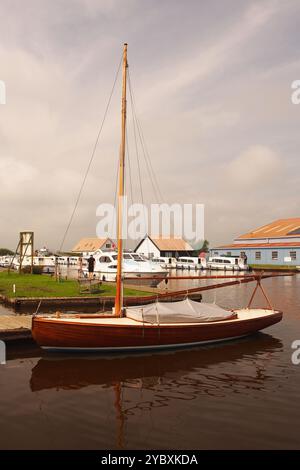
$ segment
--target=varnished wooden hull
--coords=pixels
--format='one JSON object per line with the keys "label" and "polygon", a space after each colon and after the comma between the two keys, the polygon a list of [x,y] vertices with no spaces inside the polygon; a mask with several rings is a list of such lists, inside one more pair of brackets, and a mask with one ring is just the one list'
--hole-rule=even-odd
{"label": "varnished wooden hull", "polygon": [[89,323],[80,320],[74,323],[61,319],[51,319],[43,317],[34,317],[32,324],[32,336],[41,347],[52,349],[120,351],[125,350],[170,348],[175,348],[229,340],[253,334],[278,322],[282,319],[282,312],[277,311],[264,315],[255,315],[251,318],[240,318],[226,321],[192,324],[164,324],[159,326],[132,322],[134,324],[122,324],[122,319],[116,324],[106,323],[105,319],[101,319],[98,324],[93,322]]}

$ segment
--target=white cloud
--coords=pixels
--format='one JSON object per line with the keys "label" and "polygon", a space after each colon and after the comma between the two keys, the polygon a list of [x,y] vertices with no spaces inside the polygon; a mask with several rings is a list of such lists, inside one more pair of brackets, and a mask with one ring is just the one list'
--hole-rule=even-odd
{"label": "white cloud", "polygon": [[227,167],[227,174],[228,182],[231,184],[244,187],[249,190],[254,189],[259,185],[266,185],[271,181],[275,183],[278,177],[283,176],[284,167],[282,161],[276,152],[265,146],[256,145],[248,148],[244,151],[236,158],[231,161]]}
{"label": "white cloud", "polygon": [[31,165],[25,162],[23,162],[12,157],[2,157],[0,160],[0,196],[2,201],[6,199],[7,195],[11,196],[15,193],[17,193],[19,188],[25,186],[23,185],[32,184],[37,176],[37,170]]}

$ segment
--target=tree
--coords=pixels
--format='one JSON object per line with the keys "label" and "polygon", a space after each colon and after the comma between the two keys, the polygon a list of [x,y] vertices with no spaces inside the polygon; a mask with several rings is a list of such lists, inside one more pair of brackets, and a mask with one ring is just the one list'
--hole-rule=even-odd
{"label": "tree", "polygon": [[200,252],[206,252],[206,254],[209,250],[209,241],[205,239],[203,242],[203,244],[201,248],[200,247]]}
{"label": "tree", "polygon": [[199,244],[197,244],[194,248],[193,253],[192,251],[191,256],[193,256],[197,257],[202,252],[208,253],[209,249],[209,241],[207,240],[205,240]]}
{"label": "tree", "polygon": [[14,252],[9,249],[5,248],[0,248],[0,256],[13,255],[14,255]]}

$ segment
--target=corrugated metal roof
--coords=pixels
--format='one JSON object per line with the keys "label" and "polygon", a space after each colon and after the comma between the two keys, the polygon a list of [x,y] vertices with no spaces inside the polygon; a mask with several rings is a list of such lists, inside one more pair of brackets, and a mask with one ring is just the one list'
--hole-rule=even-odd
{"label": "corrugated metal roof", "polygon": [[269,224],[265,225],[245,234],[238,236],[236,240],[248,239],[265,238],[282,238],[286,237],[293,236],[300,234],[298,231],[300,228],[300,218],[290,218],[288,219],[280,219],[273,222]]}
{"label": "corrugated metal roof", "polygon": [[180,238],[168,237],[170,238],[158,237],[152,237],[152,236],[148,238],[150,238],[160,251],[193,251],[193,248],[184,240]]}
{"label": "corrugated metal roof", "polygon": [[113,241],[108,238],[101,239],[99,238],[83,238],[73,247],[72,251],[75,252],[82,252],[95,251],[102,248],[105,243],[106,245],[106,242],[113,243],[111,242]]}
{"label": "corrugated metal roof", "polygon": [[299,248],[300,246],[300,242],[286,242],[282,243],[278,242],[280,243],[254,243],[248,244],[246,243],[242,244],[238,244],[224,245],[213,248],[213,250],[220,249],[236,249],[255,248],[274,248],[279,247],[277,248],[292,247]]}

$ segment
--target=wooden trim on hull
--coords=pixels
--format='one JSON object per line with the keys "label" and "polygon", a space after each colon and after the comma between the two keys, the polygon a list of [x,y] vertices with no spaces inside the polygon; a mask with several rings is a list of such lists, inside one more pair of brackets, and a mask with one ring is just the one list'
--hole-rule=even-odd
{"label": "wooden trim on hull", "polygon": [[72,350],[76,349],[95,350],[125,350],[168,348],[182,347],[211,342],[223,341],[249,335],[268,327],[282,320],[282,312],[275,312],[263,316],[246,319],[240,319],[209,323],[191,324],[154,325],[137,323],[132,325],[109,324],[101,323],[97,324],[80,322],[75,323],[59,320],[38,317],[34,317],[32,323],[32,335],[39,346],[48,348],[63,349],[68,348]]}

